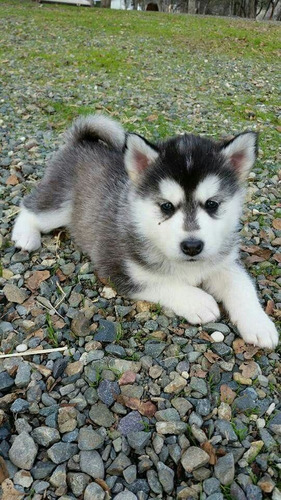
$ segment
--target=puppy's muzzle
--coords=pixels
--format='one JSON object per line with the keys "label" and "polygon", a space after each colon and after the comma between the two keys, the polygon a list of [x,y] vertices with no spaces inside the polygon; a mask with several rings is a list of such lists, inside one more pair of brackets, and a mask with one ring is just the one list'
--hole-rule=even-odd
{"label": "puppy's muzzle", "polygon": [[204,245],[203,241],[199,240],[192,239],[188,239],[181,242],[180,247],[182,251],[185,255],[191,256],[195,256],[199,254],[200,254],[203,249]]}

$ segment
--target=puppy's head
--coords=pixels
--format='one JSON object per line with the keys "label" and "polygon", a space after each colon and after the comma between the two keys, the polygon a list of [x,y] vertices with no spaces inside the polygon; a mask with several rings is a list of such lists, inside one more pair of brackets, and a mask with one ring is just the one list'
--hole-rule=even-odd
{"label": "puppy's head", "polygon": [[217,260],[231,251],[234,243],[233,237],[241,214],[243,194],[243,183],[256,158],[257,150],[257,135],[253,132],[246,132],[219,144],[205,138],[187,134],[170,139],[156,146],[152,145],[138,135],[130,134],[127,139],[127,148],[125,154],[125,166],[132,184],[132,210],[138,233],[151,242],[163,256],[176,261],[184,261]]}

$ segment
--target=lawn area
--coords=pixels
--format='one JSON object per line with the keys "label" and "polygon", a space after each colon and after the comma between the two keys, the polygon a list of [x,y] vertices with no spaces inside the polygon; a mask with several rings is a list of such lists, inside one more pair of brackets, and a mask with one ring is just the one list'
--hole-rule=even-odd
{"label": "lawn area", "polygon": [[80,8],[68,6],[40,4],[25,0],[19,2],[10,0],[0,3],[1,24],[1,78],[4,88],[9,85],[22,117],[30,114],[45,127],[51,126],[61,130],[78,114],[99,111],[107,112],[119,119],[130,129],[135,129],[155,139],[184,130],[218,136],[250,128],[262,131],[261,146],[269,159],[274,159],[280,134],[277,130],[277,112],[280,65],[278,61],[278,37],[280,41],[280,27],[275,23],[246,21],[237,19],[165,14],[158,13]]}

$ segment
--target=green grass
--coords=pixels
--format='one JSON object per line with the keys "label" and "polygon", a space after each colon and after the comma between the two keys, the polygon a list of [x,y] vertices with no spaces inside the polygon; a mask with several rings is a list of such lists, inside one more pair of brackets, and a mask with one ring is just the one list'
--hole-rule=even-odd
{"label": "green grass", "polygon": [[278,80],[278,58],[280,27],[275,23],[256,22],[236,19],[130,11],[121,11],[35,3],[28,0],[8,0],[0,2],[0,16],[2,20],[0,59],[3,85],[17,88],[18,82],[28,89],[29,93],[21,92],[21,107],[31,103],[37,107],[35,113],[42,127],[55,127],[62,131],[75,116],[99,110],[106,112],[121,119],[128,129],[135,129],[153,139],[185,130],[216,136],[249,128],[255,128],[265,132],[261,138],[261,146],[274,161],[280,136],[277,130]]}
{"label": "green grass", "polygon": [[47,330],[47,336],[48,340],[54,347],[58,347],[59,346],[58,337],[56,332],[53,326],[50,314],[48,313],[46,314]]}

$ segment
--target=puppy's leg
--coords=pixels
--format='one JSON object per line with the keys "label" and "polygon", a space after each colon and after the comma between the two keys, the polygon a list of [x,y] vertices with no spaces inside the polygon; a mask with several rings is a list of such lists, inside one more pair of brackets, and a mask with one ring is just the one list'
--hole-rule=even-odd
{"label": "puppy's leg", "polygon": [[238,263],[234,263],[213,274],[204,284],[209,292],[213,294],[219,302],[221,300],[229,313],[231,321],[236,324],[243,339],[248,343],[258,346],[272,349],[278,345],[278,334],[274,324],[264,312],[259,302],[255,288],[250,278],[244,269]]}
{"label": "puppy's leg", "polygon": [[217,304],[213,297],[199,288],[181,284],[174,284],[164,285],[161,283],[149,286],[148,286],[141,292],[135,294],[134,298],[140,300],[144,300],[158,303],[173,310],[176,314],[185,318],[192,324],[200,324],[214,321],[219,318],[220,312]]}
{"label": "puppy's leg", "polygon": [[70,203],[64,203],[60,208],[49,210],[35,212],[27,208],[23,204],[19,215],[16,220],[12,235],[12,239],[15,243],[15,246],[22,249],[30,252],[39,248],[41,244],[41,233],[46,233],[58,227],[65,226],[70,222],[71,212]]}

